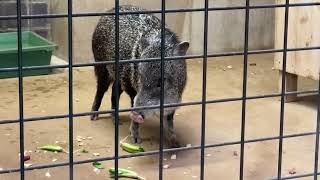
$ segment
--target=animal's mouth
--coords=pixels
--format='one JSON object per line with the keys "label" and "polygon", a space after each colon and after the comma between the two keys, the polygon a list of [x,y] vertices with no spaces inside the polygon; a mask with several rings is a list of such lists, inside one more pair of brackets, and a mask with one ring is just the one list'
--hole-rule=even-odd
{"label": "animal's mouth", "polygon": [[140,124],[144,123],[144,116],[141,114],[137,112],[133,111],[131,113],[130,111],[130,116],[131,120],[135,122]]}

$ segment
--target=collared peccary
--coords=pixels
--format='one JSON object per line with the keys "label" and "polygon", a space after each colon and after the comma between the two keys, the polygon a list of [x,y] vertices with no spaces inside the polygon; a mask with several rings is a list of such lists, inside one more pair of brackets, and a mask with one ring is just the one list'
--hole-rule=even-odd
{"label": "collared peccary", "polygon": [[[161,22],[156,16],[148,14],[136,14],[134,15],[123,15],[119,16],[119,55],[120,60],[129,59],[144,59],[161,57]],[[131,107],[158,105],[160,104],[161,78],[161,61],[154,61],[152,62],[120,63],[119,71],[120,79],[119,87],[120,94],[124,91],[131,97]],[[95,60],[97,62],[114,60],[115,54],[115,16],[105,16],[100,19],[94,32],[92,42],[92,48]],[[187,69],[185,59],[177,60],[165,61],[164,66],[164,103],[167,104],[181,102],[182,94],[186,85],[187,75]],[[111,100],[113,110],[115,107],[115,71],[114,63],[107,65],[95,65],[95,73],[97,80],[97,90],[91,111],[97,111],[101,104],[102,99],[110,84],[113,83]],[[159,119],[159,109],[152,109],[148,110],[142,110],[129,113],[131,118],[130,134],[134,143],[140,143],[141,141],[139,134],[139,124],[143,123],[145,119],[155,118]],[[172,32],[166,25],[165,30],[165,56],[184,56],[188,50],[189,42],[181,42],[174,32]],[[175,108],[164,108],[164,114],[165,136],[168,142],[171,147],[180,147],[173,128],[173,123]],[[120,11],[141,11],[145,9],[133,6],[120,6]],[[91,115],[92,120],[97,119],[97,115]],[[113,8],[108,12],[114,12]]]}

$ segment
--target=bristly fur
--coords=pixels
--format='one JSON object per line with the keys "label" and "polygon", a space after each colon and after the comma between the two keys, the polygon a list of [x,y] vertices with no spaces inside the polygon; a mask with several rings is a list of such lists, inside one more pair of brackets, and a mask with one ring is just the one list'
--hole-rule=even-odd
{"label": "bristly fur", "polygon": [[[143,50],[152,44],[157,52],[152,52],[158,57],[160,57],[161,29],[161,21],[156,16],[148,14],[136,14],[132,15],[120,15],[119,18],[119,47],[120,60],[135,59],[140,59]],[[95,61],[107,61],[114,60],[115,48],[115,29],[114,16],[103,16],[100,20],[93,35],[92,45]],[[139,89],[139,82],[140,76],[138,67],[147,63],[127,63],[120,65],[120,81],[121,87],[124,91],[127,86],[132,86],[137,92]],[[166,26],[165,39],[165,56],[172,56],[172,52],[174,48],[180,41],[177,35],[174,33]],[[171,66],[179,65],[176,67],[184,68],[185,64],[184,60],[180,61],[172,61],[164,63],[169,69],[174,68]],[[120,6],[120,11],[143,11],[144,9],[139,7],[127,5],[128,6]],[[114,65],[107,65],[106,67],[109,75],[110,81],[114,81]],[[186,81],[183,68],[182,68],[182,74],[177,77],[183,77],[175,80],[176,81]],[[154,68],[159,68],[159,62],[154,62]],[[95,71],[97,76],[101,75],[99,69]],[[181,94],[184,87],[180,87],[180,92]],[[114,12],[113,8],[107,12]],[[168,73],[173,73],[171,72],[165,71]],[[176,72],[179,69],[175,69]]]}
{"label": "bristly fur", "polygon": [[[155,15],[147,14],[131,14],[129,15],[119,15],[119,60],[154,58],[161,57],[161,21]],[[130,95],[132,102],[132,106],[143,106],[160,105],[161,63],[159,60],[153,62],[144,62],[120,63],[119,71],[120,87],[120,92],[125,91]],[[94,32],[92,40],[92,48],[95,61],[110,61],[115,60],[115,16],[103,16],[99,21]],[[164,104],[177,103],[181,102],[182,94],[186,84],[187,76],[187,70],[186,63],[184,59],[164,61],[164,89],[165,87],[164,100]],[[115,79],[115,68],[112,63],[107,65],[95,65],[95,72],[97,79],[97,93],[92,107],[92,111],[96,111],[99,109],[103,95],[110,85]],[[178,36],[166,26],[165,29],[165,41],[164,54],[166,57],[175,56],[184,56],[189,46],[189,43],[181,42]],[[120,6],[120,11],[142,11],[146,9],[134,6]],[[158,114],[159,110],[144,110],[139,112],[146,117],[150,117]],[[164,115],[173,115],[176,108],[165,108]],[[112,101],[114,102],[114,95],[112,95]],[[115,12],[112,8],[109,12]],[[114,109],[114,103],[111,104]]]}

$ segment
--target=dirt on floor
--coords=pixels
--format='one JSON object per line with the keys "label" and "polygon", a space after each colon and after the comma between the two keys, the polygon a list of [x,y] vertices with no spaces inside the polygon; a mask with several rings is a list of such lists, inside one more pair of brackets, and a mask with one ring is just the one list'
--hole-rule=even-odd
{"label": "dirt on floor", "polygon": [[[24,92],[24,118],[52,115],[68,114],[68,72],[46,76],[26,77],[23,82]],[[68,150],[69,122],[68,118],[57,119],[29,122],[24,123],[24,139],[25,149],[32,159],[26,162],[33,166],[63,162],[68,162],[68,154],[39,151],[37,147],[47,144],[57,144]],[[114,153],[114,128],[110,115],[102,115],[98,121],[90,121],[88,116],[74,117],[74,161],[102,157],[112,157]],[[207,100],[242,97],[243,57],[234,57],[209,59],[207,74]],[[242,101],[237,101],[208,104],[206,108],[206,144],[221,144],[229,142],[236,142],[240,140]],[[278,97],[269,98],[248,100],[246,106],[246,117],[245,136],[246,140],[279,136],[280,102]],[[277,176],[278,148],[278,139],[245,144],[244,163],[244,175],[246,180],[270,179]],[[303,136],[305,137],[285,138],[284,143],[282,176],[289,176],[313,172],[314,161],[315,135]],[[240,144],[212,147],[205,150],[205,179],[230,180],[238,179],[240,162]],[[273,55],[256,55],[249,57],[248,76],[248,96],[255,96],[278,92],[278,71],[273,69]],[[311,96],[299,98],[298,102],[285,104],[284,125],[284,135],[299,133],[314,132],[316,127],[316,107],[315,98]],[[180,179],[187,180],[200,179],[200,150],[189,150],[181,152],[175,152],[177,159],[171,159],[172,153],[165,153],[164,164],[169,166],[163,170],[164,179],[173,180]],[[201,105],[180,107],[175,116],[175,126],[179,140],[184,145],[190,144],[194,146],[200,145],[201,131]],[[75,68],[73,74],[73,106],[74,113],[86,112],[90,111],[95,91],[95,81],[92,68]],[[0,129],[0,169],[19,168],[19,124],[1,124]],[[0,120],[14,120],[19,118],[18,99],[18,79],[0,79]],[[158,178],[158,154],[150,156],[120,159],[118,166],[136,171],[148,180],[154,180]],[[183,102],[200,101],[202,96],[202,60],[188,60],[188,82],[186,90],[183,96]],[[103,161],[104,169],[96,172],[91,163],[74,165],[74,175],[76,180],[109,179],[107,169],[113,166],[113,161]],[[141,128],[142,144],[147,151],[157,150],[159,146],[159,121],[147,121]],[[26,180],[40,180],[44,179],[59,180],[68,179],[69,173],[69,166],[55,168],[26,171]],[[130,122],[127,113],[120,113],[120,139],[127,136]],[[299,90],[312,90],[317,88],[317,82],[303,78],[299,78]],[[10,174],[0,174],[0,180],[12,180],[19,179],[19,172]],[[129,108],[129,98],[124,93],[121,97],[120,108]],[[110,90],[104,99],[101,110],[110,109]],[[86,149],[89,153],[81,153],[82,149]],[[126,155],[124,151],[120,150],[120,155]],[[301,179],[313,179],[309,177]]]}

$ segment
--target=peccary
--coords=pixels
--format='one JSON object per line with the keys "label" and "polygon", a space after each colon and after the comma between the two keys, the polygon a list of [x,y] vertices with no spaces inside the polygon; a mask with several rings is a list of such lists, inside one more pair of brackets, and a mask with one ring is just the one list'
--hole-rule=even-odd
{"label": "peccary", "polygon": [[[161,57],[161,22],[155,15],[145,14],[136,14],[132,15],[123,15],[119,16],[119,60],[136,59],[143,59]],[[161,61],[153,61],[151,62],[142,62],[120,63],[119,72],[119,78],[120,80],[118,89],[120,94],[124,91],[131,97],[131,107],[158,105],[160,104],[161,78]],[[114,60],[115,54],[115,16],[103,16],[99,21],[94,32],[92,42],[92,47],[94,58],[97,62]],[[182,95],[186,84],[187,76],[186,63],[184,59],[164,61],[164,103],[167,104],[181,102]],[[114,110],[116,101],[115,94],[116,87],[114,82],[115,78],[115,67],[113,63],[105,65],[95,65],[95,73],[97,80],[97,88],[95,98],[92,107],[92,111],[97,111],[101,104],[102,99],[110,84],[113,83],[111,101]],[[189,48],[189,42],[181,42],[175,33],[165,26],[165,56],[184,56]],[[155,117],[159,118],[159,109],[150,109],[148,110],[141,110],[130,113],[131,120],[130,132],[131,138],[134,143],[140,143],[141,139],[139,135],[139,124],[143,123],[145,119],[149,119]],[[164,114],[165,136],[167,141],[171,147],[180,147],[173,128],[173,121],[176,108],[164,108]],[[141,11],[146,9],[134,6],[120,6],[120,11]],[[90,119],[96,120],[98,116],[93,114]],[[107,12],[114,12],[113,8]]]}

